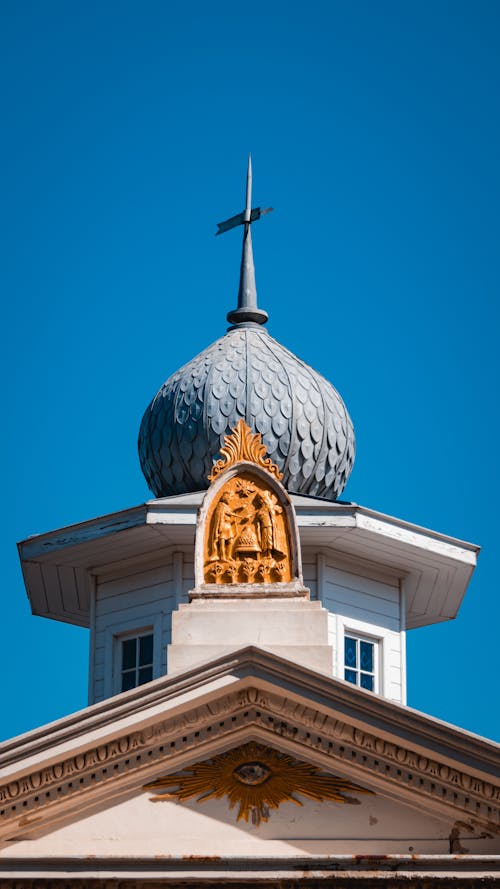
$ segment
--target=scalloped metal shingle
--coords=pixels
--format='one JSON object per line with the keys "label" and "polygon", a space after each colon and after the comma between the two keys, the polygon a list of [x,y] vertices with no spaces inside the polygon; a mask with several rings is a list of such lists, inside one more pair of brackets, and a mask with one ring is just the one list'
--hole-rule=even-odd
{"label": "scalloped metal shingle", "polygon": [[139,452],[142,469],[149,486],[156,497],[185,493],[206,488],[213,462],[218,455],[224,438],[242,417],[254,431],[260,432],[269,455],[283,473],[283,483],[289,492],[335,500],[345,487],[354,462],[355,446],[353,426],[342,399],[330,383],[271,337],[263,328],[233,328],[175,373],[164,383],[144,414],[139,435]]}

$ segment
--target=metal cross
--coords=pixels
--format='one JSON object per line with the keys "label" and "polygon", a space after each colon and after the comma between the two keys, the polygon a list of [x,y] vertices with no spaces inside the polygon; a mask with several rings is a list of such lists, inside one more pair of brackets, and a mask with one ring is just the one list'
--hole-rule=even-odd
{"label": "metal cross", "polygon": [[254,327],[265,324],[268,319],[267,313],[258,307],[251,234],[251,223],[272,210],[272,208],[251,208],[252,174],[251,156],[249,156],[248,164],[246,190],[246,207],[243,212],[225,221],[218,224],[218,235],[240,225],[244,226],[237,308],[227,314],[227,318],[233,327],[237,326]]}
{"label": "metal cross", "polygon": [[239,225],[249,225],[264,215],[272,211],[272,207],[262,209],[259,207],[251,209],[252,177],[252,172],[251,155],[249,155],[247,172],[246,195],[246,207],[243,212],[234,216],[223,222],[217,223],[217,229],[216,236],[217,236]]}

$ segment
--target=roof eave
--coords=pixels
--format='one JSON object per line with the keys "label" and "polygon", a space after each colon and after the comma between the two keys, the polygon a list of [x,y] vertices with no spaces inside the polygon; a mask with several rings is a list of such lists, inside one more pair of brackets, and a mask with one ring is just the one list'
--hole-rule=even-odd
{"label": "roof eave", "polygon": [[[205,492],[150,500],[145,504],[24,540],[18,546],[26,587],[33,613],[88,627],[90,590],[93,576],[109,570],[123,558],[147,558],[150,553],[194,544],[197,514]],[[399,579],[405,603],[407,629],[452,619],[456,616],[477,561],[478,546],[354,504],[337,503],[292,494],[302,546],[329,549],[351,558],[387,567]]]}

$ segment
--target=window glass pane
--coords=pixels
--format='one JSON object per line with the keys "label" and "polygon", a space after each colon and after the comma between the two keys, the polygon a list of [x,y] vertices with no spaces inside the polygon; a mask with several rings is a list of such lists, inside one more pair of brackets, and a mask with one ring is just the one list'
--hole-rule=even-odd
{"label": "window glass pane", "polygon": [[352,683],[356,684],[357,682],[357,675],[355,671],[346,669],[345,672],[345,680]]}
{"label": "window glass pane", "polygon": [[135,670],[131,670],[122,674],[122,680],[121,691],[126,691],[135,687]]}
{"label": "window glass pane", "polygon": [[373,691],[374,680],[374,676],[364,674],[362,673],[360,677],[360,684],[362,688],[367,689]]}
{"label": "window glass pane", "polygon": [[146,667],[139,670],[139,679],[138,684],[141,685],[152,680],[152,667]]}
{"label": "window glass pane", "polygon": [[125,670],[135,668],[136,664],[136,638],[124,640],[122,643],[122,670]]}
{"label": "window glass pane", "polygon": [[368,672],[373,672],[373,652],[374,648],[373,644],[365,641],[360,641],[360,668]]}
{"label": "window glass pane", "polygon": [[139,666],[143,666],[148,664],[152,664],[153,660],[153,634],[144,636],[139,639]]}
{"label": "window glass pane", "polygon": [[346,636],[345,639],[345,665],[351,667],[356,667],[356,640],[350,637]]}

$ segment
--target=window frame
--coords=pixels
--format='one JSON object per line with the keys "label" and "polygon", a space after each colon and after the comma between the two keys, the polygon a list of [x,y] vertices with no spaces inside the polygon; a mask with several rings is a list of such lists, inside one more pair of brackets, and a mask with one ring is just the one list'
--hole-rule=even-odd
{"label": "window frame", "polygon": [[[346,682],[373,693],[378,693],[378,678],[379,674],[378,665],[378,648],[377,641],[370,637],[358,633],[352,632],[345,628],[343,638],[344,643],[343,650],[343,673],[342,677]],[[372,646],[372,671],[363,670],[361,666],[361,656],[360,647],[363,642]],[[345,655],[345,644],[347,639],[353,640],[356,645],[356,659],[357,663],[355,667],[347,665]],[[370,690],[361,684],[361,678],[363,675],[373,678],[373,686]],[[356,674],[356,682],[352,682],[344,676],[347,671]]]}
{"label": "window frame", "polygon": [[[136,688],[145,683],[140,683],[139,680],[140,669],[151,668],[151,679],[146,681],[151,681],[154,677],[154,659],[155,649],[153,628],[147,628],[140,632],[135,632],[124,634],[117,639],[117,653],[118,657],[117,676],[120,688],[120,693]],[[135,663],[132,668],[123,668],[123,645],[129,641],[135,641]],[[143,665],[140,664],[140,646],[139,639],[152,638],[152,654],[151,661]],[[128,689],[122,689],[124,674],[131,674],[133,672],[135,681],[133,685]]]}
{"label": "window frame", "polygon": [[[344,619],[339,615],[339,620],[337,640],[337,676],[354,687],[370,693],[385,696],[385,683],[386,679],[384,669],[384,646],[385,638],[375,634],[368,629],[366,623],[351,619]],[[373,691],[364,688],[358,683],[353,683],[345,679],[345,636],[361,641],[365,641],[374,645],[374,659],[373,664],[374,686]],[[359,666],[356,672],[360,673]]]}
{"label": "window frame", "polygon": [[[121,691],[121,654],[122,650],[121,643],[129,638],[153,634],[153,680],[162,675],[161,666],[161,614],[149,614],[143,616],[140,622],[136,620],[125,621],[108,628],[106,632],[105,655],[104,692],[104,698],[113,696],[117,694],[126,693]],[[134,686],[135,690],[143,686]]]}

